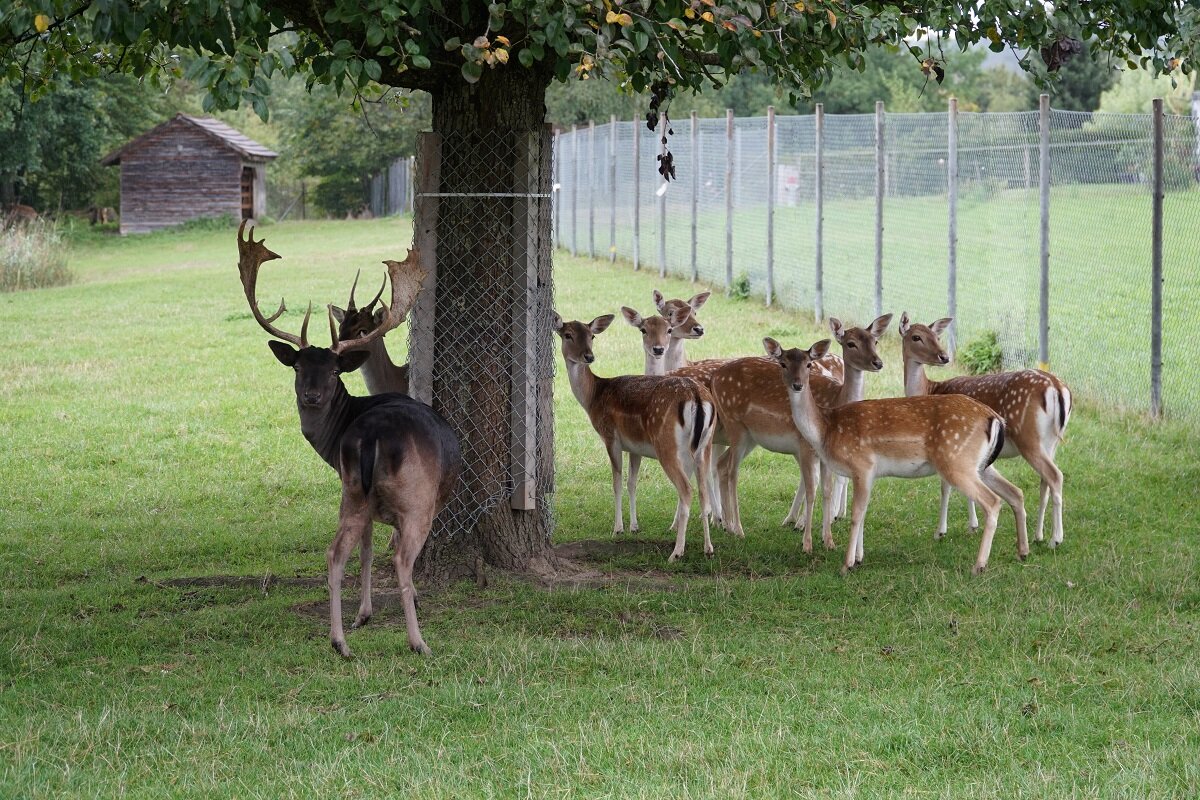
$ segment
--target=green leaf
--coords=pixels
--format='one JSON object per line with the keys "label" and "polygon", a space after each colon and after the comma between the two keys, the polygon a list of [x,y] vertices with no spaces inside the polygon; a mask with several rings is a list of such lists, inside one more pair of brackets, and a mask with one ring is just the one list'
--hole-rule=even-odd
{"label": "green leaf", "polygon": [[534,64],[535,59],[533,53],[530,48],[522,48],[518,53],[518,59],[522,66],[529,68]]}
{"label": "green leaf", "polygon": [[411,62],[414,67],[420,69],[428,69],[431,67],[431,63],[430,59],[423,55],[415,55],[411,57]]}
{"label": "green leaf", "polygon": [[381,66],[376,60],[366,60],[363,65],[364,70],[368,77],[373,81],[378,81],[381,76]]}
{"label": "green leaf", "polygon": [[482,75],[482,66],[475,62],[464,62],[461,68],[461,72],[465,80],[469,83],[475,83],[479,81]]}
{"label": "green leaf", "polygon": [[452,37],[444,42],[443,46],[446,51],[453,51],[459,49],[461,46],[461,39],[458,37]]}
{"label": "green leaf", "polygon": [[382,43],[384,36],[384,32],[378,24],[372,23],[368,27],[366,37],[367,45],[373,48],[378,46]]}

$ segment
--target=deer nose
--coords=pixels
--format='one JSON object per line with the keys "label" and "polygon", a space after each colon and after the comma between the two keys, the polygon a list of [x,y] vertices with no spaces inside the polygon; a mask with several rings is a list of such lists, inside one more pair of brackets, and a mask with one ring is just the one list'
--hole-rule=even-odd
{"label": "deer nose", "polygon": [[305,405],[315,406],[319,404],[321,399],[321,393],[319,392],[306,391],[303,395],[303,401]]}
{"label": "deer nose", "polygon": [[792,390],[796,392],[801,392],[803,389],[803,384],[801,383],[793,382],[791,385]]}
{"label": "deer nose", "polygon": [[946,353],[941,353],[938,357],[941,364],[946,364],[950,363],[950,358]]}
{"label": "deer nose", "polygon": [[594,362],[595,358],[593,354],[589,352],[585,354],[583,358],[586,363],[590,364]]}
{"label": "deer nose", "polygon": [[872,362],[874,369],[879,370],[883,368],[883,363],[881,359],[877,358]]}
{"label": "deer nose", "polygon": [[704,329],[701,325],[696,325],[693,329],[694,334],[698,337],[702,336],[704,333]]}
{"label": "deer nose", "polygon": [[651,348],[653,356],[660,356],[664,354],[666,348],[659,346],[655,346]]}

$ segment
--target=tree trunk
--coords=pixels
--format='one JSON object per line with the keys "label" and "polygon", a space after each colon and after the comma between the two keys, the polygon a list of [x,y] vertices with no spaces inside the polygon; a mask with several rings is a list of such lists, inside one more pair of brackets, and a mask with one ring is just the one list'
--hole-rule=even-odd
{"label": "tree trunk", "polygon": [[[444,579],[473,573],[481,560],[497,568],[523,570],[551,563],[553,465],[552,348],[549,326],[552,296],[550,228],[551,137],[544,122],[548,73],[514,67],[486,69],[481,81],[471,86],[456,75],[432,93],[438,197],[417,210],[418,233],[432,224],[436,293],[413,311],[412,350],[433,353],[424,368],[433,406],[457,429],[464,449],[464,473],[458,494],[439,518],[417,568],[425,578]],[[525,487],[523,467],[532,473],[530,487]],[[525,421],[534,428],[523,437]],[[534,379],[526,391],[525,375]]]}

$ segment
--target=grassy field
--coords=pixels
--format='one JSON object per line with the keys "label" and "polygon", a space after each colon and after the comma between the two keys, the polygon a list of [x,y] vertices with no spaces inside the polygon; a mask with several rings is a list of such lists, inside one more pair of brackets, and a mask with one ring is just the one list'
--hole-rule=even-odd
{"label": "grassy field", "polygon": [[[466,584],[426,593],[420,613],[432,659],[409,653],[399,609],[381,602],[370,626],[349,636],[357,658],[342,662],[327,647],[322,571],[336,516],[338,483],[299,435],[289,372],[275,362],[245,308],[235,269],[234,233],[199,231],[137,238],[83,237],[74,249],[75,286],[0,297],[5,349],[0,395],[0,576],[0,797],[664,797],[1194,797],[1200,794],[1200,542],[1190,496],[1200,478],[1200,448],[1193,428],[1112,415],[1084,397],[1059,458],[1066,475],[1066,543],[1056,552],[1037,545],[1026,564],[1015,561],[1012,517],[1005,511],[987,574],[969,576],[977,540],[967,533],[962,499],[952,505],[951,536],[935,543],[936,481],[880,483],[867,521],[867,563],[847,580],[838,577],[838,553],[802,554],[797,533],[779,527],[797,478],[792,459],[755,453],[743,471],[744,541],[715,534],[716,556],[705,560],[694,525],[686,559],[668,567],[673,496],[655,464],[644,467],[640,538],[613,544],[607,462],[560,369],[556,380],[558,537],[609,576],[592,587],[543,588],[501,574],[485,590]],[[355,270],[402,251],[410,232],[404,220],[275,225],[263,231],[285,260],[264,268],[261,297],[287,295],[291,307],[342,299]],[[686,297],[693,286],[562,256],[557,263],[557,305],[566,318],[590,318],[628,303],[648,312],[652,288]],[[691,350],[693,357],[754,352],[765,333],[797,346],[821,336],[804,318],[715,297],[702,315],[710,333]],[[641,366],[637,333],[619,322],[596,341],[599,374],[635,371]],[[895,333],[885,339],[886,370],[867,381],[871,396],[899,392]],[[1032,495],[1033,472],[1010,461],[1000,469]],[[378,554],[377,587],[389,588],[387,555]]]}

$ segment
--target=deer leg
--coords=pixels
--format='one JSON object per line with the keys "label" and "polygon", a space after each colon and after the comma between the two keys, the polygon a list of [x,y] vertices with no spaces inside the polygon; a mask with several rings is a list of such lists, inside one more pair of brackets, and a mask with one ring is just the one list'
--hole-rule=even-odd
{"label": "deer leg", "polygon": [[713,443],[710,455],[708,459],[709,465],[706,473],[712,513],[712,521],[723,525],[724,515],[724,505],[722,499],[718,463],[727,448]]}
{"label": "deer leg", "polygon": [[363,527],[359,546],[360,562],[360,604],[356,618],[351,627],[351,631],[366,625],[373,613],[373,607],[371,595],[373,547],[372,543],[373,523],[369,520]]}
{"label": "deer leg", "polygon": [[983,482],[1004,501],[1008,504],[1014,513],[1017,532],[1017,554],[1019,559],[1024,561],[1030,552],[1028,543],[1027,520],[1024,504],[1024,497],[1021,490],[1002,476],[993,466],[989,466],[982,473]]}
{"label": "deer leg", "polygon": [[682,467],[677,451],[659,453],[659,459],[664,471],[671,482],[676,488],[678,497],[675,517],[677,525],[675,546],[668,560],[673,562],[682,557],[685,551],[686,535],[687,527],[690,515],[690,507],[692,496],[691,487],[686,472]]}
{"label": "deer leg", "polygon": [[612,476],[615,510],[613,530],[613,535],[620,535],[624,533],[624,524],[622,510],[622,454],[618,444],[614,440],[606,449],[609,455],[612,472]]}
{"label": "deer leg", "polygon": [[639,530],[639,525],[637,517],[636,494],[636,490],[642,457],[631,452],[629,456],[628,496],[629,496],[629,529],[630,533],[637,533]]}
{"label": "deer leg", "polygon": [[792,525],[797,530],[803,530],[802,515],[807,510],[803,505],[805,498],[805,473],[804,466],[799,453],[793,453],[794,457],[801,474],[801,478],[797,486],[792,503],[781,525],[786,526]]}
{"label": "deer leg", "polygon": [[730,486],[731,479],[730,474],[733,469],[734,448],[730,447],[720,456],[717,466],[718,481],[722,498],[722,525],[730,533],[736,533],[736,497]]}
{"label": "deer leg", "polygon": [[1053,526],[1050,542],[1052,548],[1057,547],[1063,541],[1062,512],[1062,489],[1063,477],[1061,472],[1050,456],[1039,449],[1025,458],[1041,478],[1041,490],[1042,498],[1039,510],[1039,520],[1036,537],[1039,542],[1043,539],[1043,521],[1047,493],[1052,498],[1054,511]]}
{"label": "deer leg", "polygon": [[711,557],[714,551],[711,540],[709,519],[712,506],[712,499],[707,481],[711,473],[711,443],[696,454],[696,469],[697,489],[700,501],[702,529],[704,538],[704,551],[706,556]]}
{"label": "deer leg", "polygon": [[[343,625],[341,592],[346,562],[358,541],[364,526],[364,522],[360,514],[355,514],[347,508],[347,502],[343,500],[337,533],[327,552],[327,560],[330,615],[330,639],[332,648],[344,657],[351,657],[351,652],[346,643]],[[366,524],[370,524],[370,515],[366,513]]]}
{"label": "deer leg", "polygon": [[1050,488],[1048,484],[1045,480],[1040,480],[1040,495],[1039,506],[1037,514],[1037,524],[1035,536],[1035,540],[1039,542],[1043,541],[1044,537],[1044,525],[1045,515],[1050,499]]}
{"label": "deer leg", "polygon": [[983,508],[985,516],[983,533],[976,562],[971,573],[977,575],[985,571],[988,561],[991,547],[998,521],[1000,498],[985,483],[978,474],[973,473],[960,483],[954,484],[956,488]]}
{"label": "deer leg", "polygon": [[[841,573],[845,575],[861,562],[860,542],[862,538],[865,519],[865,513],[868,506],[872,487],[871,477],[856,475],[853,480],[854,485],[851,515],[851,530]],[[828,498],[832,493],[832,480],[826,482],[825,494]]]}
{"label": "deer leg", "polygon": [[397,575],[397,582],[400,589],[408,641],[413,650],[423,655],[430,655],[431,651],[422,638],[417,617],[416,600],[416,592],[412,577],[413,566],[427,538],[432,522],[432,514],[419,516],[412,514],[406,514],[395,529],[393,540],[394,545],[393,562]]}
{"label": "deer leg", "polygon": [[[820,483],[822,494],[822,505],[823,509],[822,520],[822,535],[824,547],[830,550],[835,549],[835,544],[832,535],[832,526],[833,516],[830,510],[833,504],[834,481],[835,475],[827,465],[822,465],[820,472]],[[811,552],[811,549],[805,551]]]}
{"label": "deer leg", "polygon": [[968,499],[969,527],[972,533],[978,532],[979,528],[979,523],[976,511],[975,501]]}
{"label": "deer leg", "polygon": [[938,524],[935,533],[935,540],[940,540],[944,538],[947,532],[948,510],[949,502],[952,491],[952,486],[947,480],[942,480],[940,490],[940,507]]}

